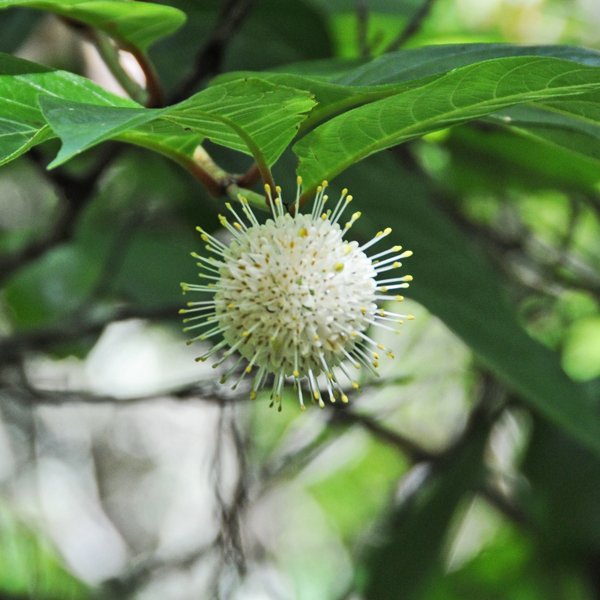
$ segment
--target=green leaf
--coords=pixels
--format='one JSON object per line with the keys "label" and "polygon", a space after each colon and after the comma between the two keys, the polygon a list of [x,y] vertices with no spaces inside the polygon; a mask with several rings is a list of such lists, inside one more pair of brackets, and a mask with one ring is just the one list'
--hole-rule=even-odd
{"label": "green leaf", "polygon": [[594,159],[596,161],[600,160],[600,112],[598,108],[600,101],[600,94],[593,92],[580,95],[575,99],[569,99],[533,106],[516,106],[486,117],[486,120],[513,128],[552,145],[561,147]]}
{"label": "green leaf", "polygon": [[181,26],[186,20],[185,14],[177,9],[152,3],[136,2],[124,2],[120,0],[0,0],[0,10],[12,7],[18,6],[47,11],[88,24],[106,32],[124,47],[132,45],[140,49],[144,50],[155,41],[170,34]]}
{"label": "green leaf", "polygon": [[391,241],[415,252],[407,266],[414,277],[407,294],[440,318],[456,333],[535,410],[600,455],[600,421],[591,397],[585,388],[569,379],[560,366],[560,357],[528,336],[520,325],[515,311],[506,298],[497,276],[481,254],[448,219],[431,204],[428,195],[433,192],[414,175],[405,171],[387,155],[382,154],[348,171],[344,183],[351,191],[359,208],[364,207],[363,216],[354,227],[367,239],[385,226],[392,227]]}
{"label": "green leaf", "polygon": [[559,99],[600,88],[600,69],[552,58],[519,57],[493,60],[457,69],[422,87],[351,110],[318,127],[294,145],[294,149],[300,160],[299,174],[304,178],[307,196],[324,179],[332,179],[352,164],[374,153],[430,132],[468,121],[520,103]]}
{"label": "green leaf", "polygon": [[459,45],[433,46],[390,53],[355,68],[344,67],[342,75],[327,77],[322,75],[332,68],[334,75],[341,69],[339,60],[319,61],[315,75],[311,76],[311,70],[316,71],[312,62],[280,67],[274,72],[263,72],[247,71],[227,73],[214,79],[212,85],[243,78],[256,77],[277,84],[306,90],[313,94],[318,103],[303,127],[314,127],[328,118],[343,111],[425,85],[441,77],[450,70],[488,60],[505,57],[536,56],[557,58],[591,66],[600,66],[600,52],[569,46],[513,46],[506,44],[469,44]]}
{"label": "green leaf", "polygon": [[299,126],[314,103],[308,93],[252,79],[215,86],[201,92],[181,103],[164,109],[122,108],[101,107],[43,97],[39,99],[46,119],[63,143],[60,153],[50,166],[53,167],[63,163],[82,151],[108,139],[117,139],[148,147],[167,154],[175,148],[182,148],[191,137],[198,144],[204,136],[214,143],[252,155],[259,161],[273,164],[292,140]]}
{"label": "green leaf", "polygon": [[0,54],[0,165],[12,160],[36,145],[55,136],[47,125],[38,105],[38,98],[50,97],[60,102],[70,99],[95,105],[130,107],[140,106],[133,101],[116,96],[84,78],[64,71],[54,71],[46,67],[5,54]]}

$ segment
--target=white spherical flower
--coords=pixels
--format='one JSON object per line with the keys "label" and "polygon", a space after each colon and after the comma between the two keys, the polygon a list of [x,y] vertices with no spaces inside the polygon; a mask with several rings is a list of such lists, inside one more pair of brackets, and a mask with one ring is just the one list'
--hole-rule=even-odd
{"label": "white spherical flower", "polygon": [[[185,322],[199,321],[184,330],[202,329],[202,333],[189,342],[221,336],[222,340],[197,360],[203,360],[228,346],[218,364],[236,351],[241,355],[223,379],[224,383],[245,358],[249,363],[235,384],[234,389],[253,366],[257,368],[250,397],[255,398],[269,376],[273,374],[272,403],[280,403],[285,378],[293,378],[301,406],[304,410],[302,384],[304,379],[313,399],[323,407],[324,403],[317,381],[319,374],[326,373],[325,385],[330,401],[348,399],[333,367],[339,368],[348,378],[354,388],[359,388],[348,368],[363,366],[377,376],[379,352],[392,353],[367,335],[367,330],[372,324],[392,330],[385,322],[398,323],[413,317],[387,311],[378,307],[377,301],[392,299],[402,301],[403,296],[387,295],[391,291],[407,287],[412,279],[409,275],[376,281],[379,274],[401,267],[400,260],[413,254],[396,246],[369,257],[364,251],[391,233],[389,228],[377,234],[372,240],[361,246],[355,241],[347,241],[343,237],[360,215],[356,212],[342,228],[338,222],[352,197],[344,190],[335,208],[325,211],[327,181],[319,187],[311,214],[287,214],[280,199],[272,197],[266,186],[273,218],[261,225],[244,197],[240,200],[249,225],[227,204],[235,219],[231,224],[221,215],[221,222],[233,236],[229,247],[199,228],[208,250],[215,255],[208,258],[193,253],[203,271],[199,276],[211,281],[205,285],[181,284],[184,291],[210,292],[215,296],[210,300],[189,303],[182,313],[199,312],[197,316],[186,318]],[[300,194],[301,181],[299,177],[297,199]]]}

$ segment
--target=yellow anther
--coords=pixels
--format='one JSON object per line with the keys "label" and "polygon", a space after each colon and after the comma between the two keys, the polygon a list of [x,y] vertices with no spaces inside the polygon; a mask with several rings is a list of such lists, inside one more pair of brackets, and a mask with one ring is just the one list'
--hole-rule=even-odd
{"label": "yellow anther", "polygon": [[376,233],[375,237],[379,237],[383,235],[383,231],[380,231]]}
{"label": "yellow anther", "polygon": [[352,250],[350,244],[345,244],[343,250],[343,254],[345,255],[349,254]]}
{"label": "yellow anther", "polygon": [[321,217],[323,221],[327,220],[327,214],[325,213],[323,213]]}
{"label": "yellow anther", "polygon": [[183,314],[187,312],[185,309],[180,309],[179,312],[179,314]]}
{"label": "yellow anther", "polygon": [[305,405],[301,405],[301,410],[304,411],[306,410],[306,406]]}
{"label": "yellow anther", "polygon": [[209,240],[208,236],[206,234],[202,234],[201,237],[202,240],[206,242],[210,241]]}
{"label": "yellow anther", "polygon": [[[393,269],[394,268],[398,268],[402,266],[402,263],[401,263],[397,261],[392,264]],[[406,280],[406,278],[403,279]]]}
{"label": "yellow anther", "polygon": [[335,271],[340,272],[344,270],[344,264],[339,262],[337,263],[335,263],[334,268]]}
{"label": "yellow anther", "polygon": [[281,194],[282,189],[281,188],[280,186],[276,186],[276,188],[275,188],[277,193],[280,194]]}
{"label": "yellow anther", "polygon": [[379,355],[377,353],[373,353],[374,358],[377,360],[379,360]]}
{"label": "yellow anther", "polygon": [[410,275],[408,275],[403,278],[405,282],[406,281],[412,281],[413,279],[414,278]]}
{"label": "yellow anther", "polygon": [[299,176],[297,178],[297,184],[299,187],[302,183],[302,178],[303,177]]}
{"label": "yellow anther", "polygon": [[388,289],[386,286],[382,286],[380,289],[380,291],[385,293],[386,291],[387,293]]}
{"label": "yellow anther", "polygon": [[355,380],[354,382],[353,380],[352,385],[354,389],[358,389],[359,387],[358,383]]}
{"label": "yellow anther", "polygon": [[250,395],[250,399],[253,400],[255,400],[257,396],[256,393],[257,392],[252,391]]}
{"label": "yellow anther", "polygon": [[293,371],[293,376],[295,377],[299,377],[299,372],[296,370]]}
{"label": "yellow anther", "polygon": [[406,319],[407,318],[409,320],[414,320],[415,317],[412,315],[407,315]]}
{"label": "yellow anther", "polygon": [[322,185],[323,188],[326,188],[328,186],[328,182],[327,180],[323,180]]}
{"label": "yellow anther", "polygon": [[360,310],[364,315],[366,313],[368,309],[365,307],[361,307]]}
{"label": "yellow anther", "polygon": [[329,379],[332,379],[333,377],[332,373],[330,372],[328,372],[327,375]]}
{"label": "yellow anther", "polygon": [[250,336],[250,333],[248,331],[244,331],[242,334],[242,336],[246,338]]}
{"label": "yellow anther", "polygon": [[239,230],[240,231],[242,231],[242,227],[238,222],[234,222],[233,224],[235,228]]}
{"label": "yellow anther", "polygon": [[404,297],[400,295],[396,296],[396,301],[401,302],[404,300]]}
{"label": "yellow anther", "polygon": [[341,398],[344,403],[347,403],[348,401],[348,397],[344,394],[342,394]]}
{"label": "yellow anther", "polygon": [[314,340],[317,341],[319,340],[319,338],[318,334],[315,334],[314,336]]}
{"label": "yellow anther", "polygon": [[226,307],[230,310],[231,310],[235,308],[235,304],[231,303]]}
{"label": "yellow anther", "polygon": [[359,211],[358,211],[354,213],[351,218],[352,221],[356,221],[361,216],[361,212]]}
{"label": "yellow anther", "polygon": [[245,369],[246,373],[250,373],[251,372],[251,368],[249,364]]}
{"label": "yellow anther", "polygon": [[377,361],[373,361],[372,365],[376,368],[380,365],[379,364]]}
{"label": "yellow anther", "polygon": [[266,193],[269,194],[271,193],[271,189],[269,184],[265,184],[264,187]]}
{"label": "yellow anther", "polygon": [[352,195],[348,195],[346,199],[347,204],[348,203],[352,201],[353,200],[353,196]]}
{"label": "yellow anther", "polygon": [[301,228],[298,232],[299,237],[304,237],[308,236],[308,232],[307,229],[303,228]]}
{"label": "yellow anther", "polygon": [[394,359],[395,358],[392,352],[390,350],[388,353],[387,351],[387,356],[392,359]]}
{"label": "yellow anther", "polygon": [[405,257],[409,257],[413,255],[413,252],[411,251],[406,251],[404,254]]}
{"label": "yellow anther", "polygon": [[317,400],[321,397],[320,396],[318,391],[314,391],[313,395],[316,401]]}
{"label": "yellow anther", "polygon": [[227,202],[226,201],[225,205],[230,211],[232,207],[231,208],[231,203]]}
{"label": "yellow anther", "polygon": [[386,348],[382,345],[380,343],[377,347],[381,350],[383,350]]}
{"label": "yellow anther", "polygon": [[351,334],[352,337],[357,337],[358,333],[356,331],[352,331]]}

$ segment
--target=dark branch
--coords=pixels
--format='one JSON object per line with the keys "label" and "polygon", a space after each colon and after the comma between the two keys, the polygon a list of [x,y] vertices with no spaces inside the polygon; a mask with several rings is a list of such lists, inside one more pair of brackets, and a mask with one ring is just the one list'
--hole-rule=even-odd
{"label": "dark branch", "polygon": [[367,58],[370,56],[370,50],[367,37],[369,17],[368,6],[365,0],[356,0],[357,24],[357,37],[359,52],[362,57]]}
{"label": "dark branch", "polygon": [[170,100],[170,105],[179,102],[189,97],[203,79],[214,76],[220,73],[222,64],[227,46],[231,41],[235,32],[240,28],[255,3],[255,0],[228,0],[223,8],[216,25],[210,37],[196,58],[194,71],[177,89]]}
{"label": "dark branch", "polygon": [[418,10],[405,28],[395,40],[390,44],[385,52],[389,52],[397,50],[401,47],[413,36],[420,30],[423,22],[429,14],[434,4],[435,0],[425,0],[420,9]]}

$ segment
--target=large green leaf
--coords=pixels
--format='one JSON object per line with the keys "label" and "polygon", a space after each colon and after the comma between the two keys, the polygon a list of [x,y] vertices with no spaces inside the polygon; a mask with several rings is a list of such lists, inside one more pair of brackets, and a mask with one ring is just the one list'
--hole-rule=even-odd
{"label": "large green leaf", "polygon": [[177,9],[152,3],[138,2],[125,2],[121,0],[0,0],[0,10],[17,6],[47,11],[83,22],[91,26],[105,31],[125,47],[132,45],[143,50],[155,41],[171,33],[180,27],[186,20],[185,14]]}
{"label": "large green leaf", "polygon": [[528,57],[517,57],[491,60],[454,70],[426,85],[349,111],[319,126],[293,147],[300,160],[299,173],[303,176],[308,194],[324,179],[331,179],[354,163],[374,153],[430,132],[468,121],[520,103],[555,100],[600,89],[600,69],[552,58]]}
{"label": "large green leaf", "polygon": [[133,101],[116,96],[85,78],[63,71],[54,71],[46,67],[5,54],[0,54],[0,165],[17,157],[33,146],[55,136],[47,124],[39,108],[38,98],[51,97],[59,101],[74,100],[95,105],[130,107],[140,106]]}
{"label": "large green leaf", "polygon": [[299,126],[314,103],[309,93],[254,79],[248,79],[215,86],[201,92],[179,104],[163,109],[101,107],[43,97],[39,100],[46,119],[63,143],[61,151],[51,166],[63,163],[82,151],[108,139],[117,139],[148,147],[167,154],[176,147],[181,148],[191,136],[197,142],[203,135],[215,143],[252,155],[259,161],[271,164],[279,157],[294,137]]}
{"label": "large green leaf", "polygon": [[508,301],[496,275],[482,255],[447,218],[432,205],[428,197],[431,192],[419,178],[405,171],[386,154],[382,154],[348,170],[343,182],[352,192],[359,207],[364,206],[363,216],[354,227],[367,238],[385,226],[393,227],[393,242],[415,251],[408,266],[414,278],[408,294],[441,319],[452,329],[535,410],[600,455],[600,420],[591,397],[583,386],[570,380],[561,368],[559,356],[529,337],[519,324],[515,311]]}
{"label": "large green leaf", "polygon": [[[312,76],[302,73],[311,67],[305,63],[278,68],[276,72],[259,73],[250,71],[228,73],[213,79],[213,84],[251,77],[258,77],[273,83],[310,91],[318,102],[304,126],[313,127],[331,116],[352,108],[428,84],[454,69],[493,59],[524,56],[552,57],[590,66],[600,66],[600,52],[569,46],[514,46],[506,44],[470,44],[466,45],[431,46],[412,50],[404,50],[387,54],[359,67],[345,70],[344,74],[336,77]],[[334,71],[340,69],[339,61],[332,61]],[[321,74],[327,65],[327,61],[320,61]]]}

